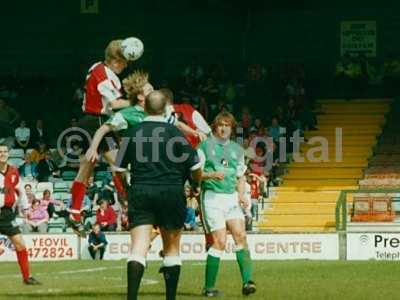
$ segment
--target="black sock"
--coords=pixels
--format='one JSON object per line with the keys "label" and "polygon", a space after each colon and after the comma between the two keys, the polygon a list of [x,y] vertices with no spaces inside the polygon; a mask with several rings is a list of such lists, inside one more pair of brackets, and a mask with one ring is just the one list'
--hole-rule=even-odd
{"label": "black sock", "polygon": [[128,300],[137,300],[137,297],[140,284],[144,271],[144,266],[140,263],[136,261],[129,261],[127,265],[128,292],[127,299]]}
{"label": "black sock", "polygon": [[160,269],[160,272],[162,272],[164,276],[165,283],[166,289],[166,300],[174,300],[176,299],[176,295],[179,278],[180,274],[181,266],[177,265],[174,266],[166,267],[165,266]]}

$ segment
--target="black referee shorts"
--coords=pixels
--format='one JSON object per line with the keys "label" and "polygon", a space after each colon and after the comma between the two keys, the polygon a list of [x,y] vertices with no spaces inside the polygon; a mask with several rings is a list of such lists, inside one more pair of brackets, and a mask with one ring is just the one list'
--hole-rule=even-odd
{"label": "black referee shorts", "polygon": [[4,208],[0,208],[0,234],[11,237],[21,233],[19,226],[15,224],[15,217],[16,215],[12,208],[6,208],[2,207]]}
{"label": "black referee shorts", "polygon": [[128,205],[128,216],[130,228],[133,228],[142,225],[154,225],[168,230],[181,229],[184,225],[186,214],[186,199],[184,195],[184,190],[182,185],[134,185],[130,187]]}
{"label": "black referee shorts", "polygon": [[[99,116],[88,114],[84,114],[82,118],[78,122],[77,126],[85,131],[77,133],[81,138],[80,144],[85,153],[90,146],[90,143],[94,136],[97,130],[108,120],[109,116],[99,115]],[[118,136],[115,132],[111,132],[105,135],[100,144],[98,150],[99,153],[103,153],[109,151],[110,149],[106,140],[106,138],[111,138],[114,144],[118,145],[119,140]]]}

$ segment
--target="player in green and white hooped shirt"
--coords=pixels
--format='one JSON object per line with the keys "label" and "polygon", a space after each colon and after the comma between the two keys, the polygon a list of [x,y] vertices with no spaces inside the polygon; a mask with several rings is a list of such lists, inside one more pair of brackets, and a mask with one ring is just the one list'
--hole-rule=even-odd
{"label": "player in green and white hooped shirt", "polygon": [[237,261],[239,266],[243,284],[242,293],[248,295],[256,291],[256,286],[252,279],[252,263],[247,244],[244,217],[241,206],[248,205],[245,196],[245,179],[244,175],[246,168],[244,161],[244,151],[240,145],[230,139],[236,126],[236,122],[233,116],[227,112],[222,112],[216,118],[213,125],[213,134],[199,146],[199,155],[204,164],[203,170],[201,204],[206,232],[211,232],[214,241],[208,252],[206,266],[205,283],[203,295],[209,297],[214,297],[220,294],[215,286],[221,258],[226,246],[227,230],[231,231],[235,244]]}
{"label": "player in green and white hooped shirt", "polygon": [[[153,86],[149,82],[147,73],[140,71],[136,71],[123,80],[123,86],[128,98],[133,105],[117,112],[98,129],[95,134],[91,143],[90,147],[86,153],[86,158],[90,161],[94,162],[99,158],[98,151],[98,147],[101,141],[106,134],[112,131],[119,131],[123,134],[124,130],[132,127],[142,122],[142,121],[147,115],[144,111],[144,105],[146,96],[154,90]],[[112,163],[115,162],[117,151],[114,150]]]}

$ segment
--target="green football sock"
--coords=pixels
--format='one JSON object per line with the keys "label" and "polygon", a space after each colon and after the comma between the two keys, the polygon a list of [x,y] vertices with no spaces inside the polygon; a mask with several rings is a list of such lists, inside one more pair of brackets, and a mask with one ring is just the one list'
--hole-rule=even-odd
{"label": "green football sock", "polygon": [[253,269],[252,262],[250,255],[250,251],[247,249],[242,249],[237,251],[236,252],[236,258],[239,266],[242,279],[243,283],[244,284],[250,281],[252,277],[252,273]]}
{"label": "green football sock", "polygon": [[206,264],[205,283],[205,288],[207,289],[211,289],[215,287],[216,280],[219,268],[220,262],[220,257],[217,257],[210,254],[208,254]]}

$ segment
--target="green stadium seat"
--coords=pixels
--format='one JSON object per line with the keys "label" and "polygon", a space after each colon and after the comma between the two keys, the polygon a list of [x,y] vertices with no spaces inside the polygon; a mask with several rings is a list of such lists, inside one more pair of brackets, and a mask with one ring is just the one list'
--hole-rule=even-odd
{"label": "green stadium seat", "polygon": [[63,180],[68,181],[73,181],[75,178],[77,174],[77,172],[75,171],[64,171],[62,174],[62,176]]}
{"label": "green stadium seat", "polygon": [[109,176],[110,172],[106,171],[99,171],[95,173],[95,181],[101,181],[108,176]]}

